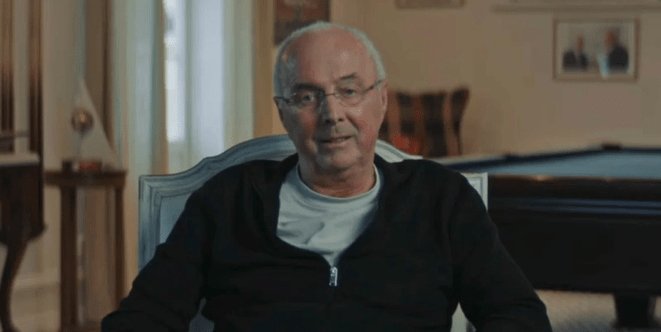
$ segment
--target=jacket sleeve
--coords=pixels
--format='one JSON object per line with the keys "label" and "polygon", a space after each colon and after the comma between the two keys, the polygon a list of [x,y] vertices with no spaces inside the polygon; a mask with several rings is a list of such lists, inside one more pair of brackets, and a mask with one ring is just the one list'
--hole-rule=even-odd
{"label": "jacket sleeve", "polygon": [[121,301],[119,309],[105,317],[102,322],[102,332],[147,331],[162,332],[169,331],[187,331],[190,322],[197,312],[202,295],[202,290],[209,258],[210,247],[214,232],[214,228],[202,200],[200,192],[196,191],[189,198],[182,213],[165,242],[156,247],[154,256],[143,268],[133,282],[133,286],[127,297]]}
{"label": "jacket sleeve", "polygon": [[546,312],[546,308],[521,270],[500,242],[496,226],[491,220],[480,196],[462,175],[462,182],[451,216],[450,228],[454,275],[459,303],[466,316],[480,332],[514,332],[523,331],[538,332],[551,331],[550,323]]}

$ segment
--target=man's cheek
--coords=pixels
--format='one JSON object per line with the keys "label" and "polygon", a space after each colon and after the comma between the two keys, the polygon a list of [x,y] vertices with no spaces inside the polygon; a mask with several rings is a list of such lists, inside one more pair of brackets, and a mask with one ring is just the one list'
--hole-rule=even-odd
{"label": "man's cheek", "polygon": [[362,136],[368,136],[370,137],[374,135],[378,132],[380,124],[378,121],[362,121],[356,124],[361,128],[362,128]]}

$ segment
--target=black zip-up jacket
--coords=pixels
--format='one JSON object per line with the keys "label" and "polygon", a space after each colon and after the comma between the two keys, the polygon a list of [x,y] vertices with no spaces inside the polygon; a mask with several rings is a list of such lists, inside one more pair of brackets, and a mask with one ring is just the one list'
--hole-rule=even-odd
{"label": "black zip-up jacket", "polygon": [[105,317],[102,323],[102,331],[185,331],[204,297],[207,302],[202,314],[214,322],[216,331],[450,331],[452,316],[459,302],[467,317],[479,331],[504,332],[526,331],[543,332],[551,330],[545,307],[526,278],[499,241],[495,224],[491,221],[479,195],[462,175],[431,161],[417,160],[389,163],[377,155],[374,162],[384,175],[376,219],[341,256],[336,266],[331,267],[320,254],[294,247],[278,238],[276,234],[279,207],[279,191],[287,173],[298,161],[297,154],[280,161],[254,161],[223,170],[190,196],[183,212],[166,241],[157,247],[154,258],[140,271],[127,298],[122,301],[119,310]]}

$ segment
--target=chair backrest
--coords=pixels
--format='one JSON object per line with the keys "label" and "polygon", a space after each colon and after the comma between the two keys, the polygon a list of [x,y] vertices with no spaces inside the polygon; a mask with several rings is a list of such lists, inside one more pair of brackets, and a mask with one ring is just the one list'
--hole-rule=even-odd
{"label": "chair backrest", "polygon": [[418,154],[428,158],[434,158],[462,155],[461,135],[460,131],[465,107],[468,101],[469,91],[468,87],[460,87],[451,92],[443,90],[420,92],[416,93],[412,92],[389,90],[388,105],[385,122],[380,128],[379,137],[401,150],[411,154]]}
{"label": "chair backrest", "polygon": [[[157,245],[165,241],[182,211],[189,196],[209,179],[222,170],[231,166],[254,160],[281,160],[296,152],[293,142],[285,135],[278,135],[253,139],[235,146],[216,156],[205,158],[192,168],[182,173],[167,175],[143,175],[139,177],[139,255],[138,259],[139,269],[142,269],[153,256]],[[377,140],[376,153],[388,162],[395,162],[407,159],[421,159],[422,157],[405,153],[383,141]],[[486,203],[486,174],[465,174],[471,183],[481,194]],[[198,314],[199,315],[192,321],[190,331],[213,331],[213,324]]]}
{"label": "chair backrest", "polygon": [[459,156],[463,154],[463,147],[461,135],[461,128],[462,122],[468,101],[469,101],[470,91],[468,87],[463,86],[456,89],[452,92],[450,104],[451,104],[452,124],[453,130],[456,137],[456,141],[457,146],[455,148]]}

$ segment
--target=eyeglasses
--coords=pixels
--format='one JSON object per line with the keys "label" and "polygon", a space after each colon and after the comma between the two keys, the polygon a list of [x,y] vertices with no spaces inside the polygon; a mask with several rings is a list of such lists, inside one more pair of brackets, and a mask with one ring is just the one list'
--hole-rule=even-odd
{"label": "eyeglasses", "polygon": [[376,81],[373,85],[365,89],[361,89],[359,85],[355,83],[351,83],[338,86],[332,93],[326,93],[322,90],[310,87],[307,87],[296,89],[290,98],[286,98],[281,96],[274,96],[275,100],[281,99],[290,107],[303,110],[316,109],[320,106],[322,101],[330,95],[333,95],[338,98],[341,104],[345,106],[355,106],[362,102],[366,94],[371,90],[377,87],[382,81],[381,79]]}

